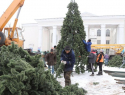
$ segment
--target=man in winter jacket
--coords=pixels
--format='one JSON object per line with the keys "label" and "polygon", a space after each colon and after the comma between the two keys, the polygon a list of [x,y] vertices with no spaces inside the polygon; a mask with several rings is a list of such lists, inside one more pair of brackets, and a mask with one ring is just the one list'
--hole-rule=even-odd
{"label": "man in winter jacket", "polygon": [[99,71],[97,75],[103,75],[102,70],[102,65],[104,61],[104,54],[102,50],[100,50],[100,52],[97,57],[97,60],[96,61],[99,66]]}
{"label": "man in winter jacket", "polygon": [[74,51],[69,47],[71,46],[66,46],[64,50],[62,51],[61,56],[61,63],[64,64],[65,64],[64,71],[65,85],[65,86],[69,86],[71,83],[70,75],[71,75],[74,65],[75,61],[75,56]]}
{"label": "man in winter jacket", "polygon": [[94,49],[92,49],[90,54],[89,55],[88,57],[87,55],[89,63],[91,67],[92,73],[90,76],[94,76],[94,71],[93,66],[96,60],[96,51],[95,53]]}
{"label": "man in winter jacket", "polygon": [[104,55],[105,62],[105,66],[109,65],[108,64],[109,58],[110,56],[107,54]]}
{"label": "man in winter jacket", "polygon": [[53,49],[51,49],[50,54],[49,52],[46,56],[46,62],[47,60],[46,64],[48,65],[48,68],[49,70],[52,65],[52,74],[54,74],[54,66],[56,62],[56,54],[53,53]]}
{"label": "man in winter jacket", "polygon": [[91,40],[90,38],[86,44],[85,40],[82,40],[85,45],[87,52],[91,52],[91,43],[92,45]]}
{"label": "man in winter jacket", "polygon": [[57,50],[55,45],[53,50],[54,54],[57,54]]}

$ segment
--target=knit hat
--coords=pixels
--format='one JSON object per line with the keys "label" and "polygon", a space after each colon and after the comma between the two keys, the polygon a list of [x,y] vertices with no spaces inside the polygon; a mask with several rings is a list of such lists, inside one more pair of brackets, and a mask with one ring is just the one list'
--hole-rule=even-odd
{"label": "knit hat", "polygon": [[94,47],[93,49],[92,47],[91,52],[95,52]]}
{"label": "knit hat", "polygon": [[67,50],[71,50],[70,46],[67,46],[63,49]]}
{"label": "knit hat", "polygon": [[49,51],[53,52],[53,49],[52,49]]}
{"label": "knit hat", "polygon": [[87,41],[91,42],[91,39],[90,39]]}
{"label": "knit hat", "polygon": [[100,52],[103,52],[103,50],[100,50]]}

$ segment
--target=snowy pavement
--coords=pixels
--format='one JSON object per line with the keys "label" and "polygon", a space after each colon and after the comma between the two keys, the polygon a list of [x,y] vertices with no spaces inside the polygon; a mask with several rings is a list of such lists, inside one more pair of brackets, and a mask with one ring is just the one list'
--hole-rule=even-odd
{"label": "snowy pavement", "polygon": [[[85,89],[85,91],[86,89],[88,93],[85,95],[125,95],[124,90],[122,90],[122,86],[125,86],[125,85],[121,84],[117,84],[114,77],[110,76],[107,74],[103,72],[103,75],[101,76],[97,76],[97,74],[96,76],[97,72],[95,72],[95,76],[90,76],[91,72],[88,73],[87,71],[83,74],[75,74],[77,73],[73,72],[73,78],[71,75],[71,80],[72,84],[79,83],[79,87],[81,87]],[[65,84],[64,79],[63,77],[61,78],[57,78],[57,79],[64,88]],[[118,70],[118,68],[104,67],[102,68],[107,70],[109,69],[112,70],[116,69],[114,70]],[[100,83],[95,85],[94,84],[94,83]],[[64,74],[60,75],[63,76],[63,75]],[[123,69],[124,70],[125,72],[125,69]]]}

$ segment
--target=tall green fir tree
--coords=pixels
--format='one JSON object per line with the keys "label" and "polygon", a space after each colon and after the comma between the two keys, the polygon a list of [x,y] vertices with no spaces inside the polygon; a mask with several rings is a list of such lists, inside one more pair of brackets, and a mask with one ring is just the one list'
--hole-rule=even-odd
{"label": "tall green fir tree", "polygon": [[83,73],[85,72],[85,66],[87,62],[87,58],[85,57],[89,54],[88,53],[85,48],[85,46],[82,41],[83,38],[85,41],[86,35],[86,34],[84,30],[83,20],[82,19],[80,15],[80,11],[78,9],[78,4],[75,2],[71,1],[68,6],[68,11],[65,18],[64,17],[63,25],[61,29],[61,40],[60,40],[58,45],[57,46],[57,64],[55,65],[55,69],[56,69],[58,74],[64,71],[60,68],[58,67],[64,67],[59,65],[61,65],[60,58],[61,53],[65,46],[70,45],[68,46],[72,46],[71,47],[75,53],[76,62],[75,63],[75,72],[79,74],[80,72]]}

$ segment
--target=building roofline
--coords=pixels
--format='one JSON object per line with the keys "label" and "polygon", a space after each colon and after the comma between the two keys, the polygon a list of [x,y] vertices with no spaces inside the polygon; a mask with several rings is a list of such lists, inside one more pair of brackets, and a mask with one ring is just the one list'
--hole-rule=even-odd
{"label": "building roofline", "polygon": [[22,24],[22,26],[38,26],[38,23],[24,23],[26,24]]}
{"label": "building roofline", "polygon": [[[108,18],[106,17],[111,18],[125,18],[125,15],[105,15],[101,16],[80,16],[83,18],[87,18],[91,17],[91,19],[95,18],[99,19],[97,18]],[[35,19],[36,21],[43,20],[43,21],[50,20],[62,20],[66,17],[61,17],[57,18],[49,18],[39,19]]]}

